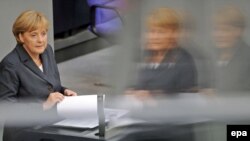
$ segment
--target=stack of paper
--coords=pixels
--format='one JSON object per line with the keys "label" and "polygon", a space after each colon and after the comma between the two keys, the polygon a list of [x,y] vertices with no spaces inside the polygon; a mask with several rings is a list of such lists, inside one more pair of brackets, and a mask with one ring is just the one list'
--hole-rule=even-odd
{"label": "stack of paper", "polygon": [[[65,98],[62,102],[57,105],[57,108],[58,114],[66,119],[56,123],[53,125],[60,126],[70,127],[81,128],[94,128],[98,126],[99,124],[98,120],[97,105],[97,95],[82,95],[84,96],[65,97]],[[104,108],[105,118],[105,122],[112,120],[112,119],[116,119],[128,113],[129,112],[125,110]]]}

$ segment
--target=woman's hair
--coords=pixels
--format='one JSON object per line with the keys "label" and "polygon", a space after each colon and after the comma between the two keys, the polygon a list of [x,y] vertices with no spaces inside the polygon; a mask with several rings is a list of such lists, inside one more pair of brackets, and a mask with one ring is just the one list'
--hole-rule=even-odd
{"label": "woman's hair", "polygon": [[30,10],[26,11],[25,11],[18,16],[13,25],[12,30],[13,33],[15,37],[18,44],[22,44],[22,43],[19,38],[19,34],[21,34],[25,32],[32,31],[36,30],[40,28],[45,28],[43,29],[48,30],[49,26],[49,23],[46,17],[41,13],[36,11]]}
{"label": "woman's hair", "polygon": [[244,29],[245,27],[245,19],[243,14],[239,8],[235,6],[234,6],[229,5],[225,6],[217,11],[217,12],[214,18],[215,22],[218,24],[230,25],[236,27],[238,27]]}
{"label": "woman's hair", "polygon": [[158,8],[151,12],[146,20],[147,27],[151,27],[153,26],[166,28],[170,28],[179,29],[181,25],[181,21],[180,16],[174,9],[168,8]]}

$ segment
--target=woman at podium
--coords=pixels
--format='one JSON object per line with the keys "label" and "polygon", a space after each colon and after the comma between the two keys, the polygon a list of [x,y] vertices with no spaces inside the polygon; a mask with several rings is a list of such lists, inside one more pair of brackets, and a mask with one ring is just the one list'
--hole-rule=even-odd
{"label": "woman at podium", "polygon": [[[13,25],[12,31],[17,42],[17,44],[13,50],[1,61],[0,68],[0,97],[1,101],[10,105],[16,104],[20,104],[22,106],[21,110],[30,109],[37,111],[41,111],[42,114],[45,111],[53,111],[55,112],[54,108],[56,104],[64,99],[64,96],[73,96],[77,95],[77,93],[62,86],[61,83],[58,68],[54,56],[52,48],[48,43],[47,35],[49,27],[49,23],[45,16],[41,13],[36,11],[29,10],[22,13],[17,17]],[[10,141],[18,139],[18,135],[20,135],[21,131],[24,128],[23,125],[17,128],[14,124],[8,127],[9,122],[5,123],[5,125],[3,137],[3,141]],[[12,114],[19,117],[12,117],[14,122],[16,118],[17,119],[24,118],[20,116],[25,115],[28,117],[36,116],[32,113],[22,113],[22,111],[16,111],[23,114],[19,115]],[[15,109],[10,109],[13,110],[15,113]],[[5,107],[8,108],[8,105]]]}

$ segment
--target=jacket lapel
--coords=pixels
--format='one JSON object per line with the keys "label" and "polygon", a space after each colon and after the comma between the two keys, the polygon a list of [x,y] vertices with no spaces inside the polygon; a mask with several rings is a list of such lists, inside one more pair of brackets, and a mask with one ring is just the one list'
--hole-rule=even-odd
{"label": "jacket lapel", "polygon": [[42,55],[41,53],[41,57],[43,65],[43,70],[44,72],[43,73],[47,76],[49,72],[48,70],[49,66],[48,53],[47,55],[46,50]]}
{"label": "jacket lapel", "polygon": [[21,45],[17,45],[16,48],[17,51],[21,61],[22,61],[24,65],[37,75],[44,80],[50,83],[51,84],[52,84],[51,82],[45,74],[49,73],[48,72],[48,60],[46,56],[46,49],[45,52],[41,55],[42,57],[43,64],[43,68],[45,72],[44,74],[36,65],[32,59],[26,51]]}
{"label": "jacket lapel", "polygon": [[165,56],[163,60],[158,67],[159,68],[152,70],[154,71],[152,76],[152,79],[160,79],[166,74],[170,74],[171,72],[175,72],[176,63],[179,55],[179,48],[175,48],[171,50],[165,55]]}

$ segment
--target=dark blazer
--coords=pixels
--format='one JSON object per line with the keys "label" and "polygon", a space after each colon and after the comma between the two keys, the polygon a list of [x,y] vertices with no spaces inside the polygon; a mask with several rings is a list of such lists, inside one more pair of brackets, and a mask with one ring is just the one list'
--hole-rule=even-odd
{"label": "dark blazer", "polygon": [[[2,61],[0,65],[0,100],[3,101],[18,103],[26,103],[28,108],[30,103],[37,103],[41,106],[37,109],[42,111],[42,103],[46,100],[50,93],[55,92],[59,92],[63,93],[65,88],[61,86],[60,78],[58,70],[57,65],[54,58],[53,51],[50,45],[48,45],[45,51],[41,54],[41,58],[43,63],[43,72],[38,68],[26,51],[21,45],[17,45],[14,50],[11,51]],[[17,128],[7,128],[5,127],[4,131],[3,140],[12,140]]]}
{"label": "dark blazer", "polygon": [[191,55],[183,49],[179,47],[169,51],[165,56],[165,57],[161,64],[156,68],[152,68],[148,65],[144,65],[139,72],[139,75],[137,84],[135,88],[139,90],[159,91],[163,91],[164,93],[169,94],[183,92],[189,92],[194,88],[197,86],[197,74],[193,59]]}
{"label": "dark blazer", "polygon": [[[213,71],[212,80],[213,87],[218,91],[224,93],[232,92],[232,94],[237,94],[234,92],[249,92],[250,90],[250,76],[249,78],[250,70],[250,62],[249,64],[250,56],[250,47],[243,41],[241,40],[237,42],[237,43],[234,47],[230,48],[226,48],[227,50],[231,50],[232,54],[232,56],[229,60],[225,61],[219,61],[221,60],[217,57],[218,55],[215,57],[212,66]],[[224,50],[219,50],[218,48],[217,53]]]}

